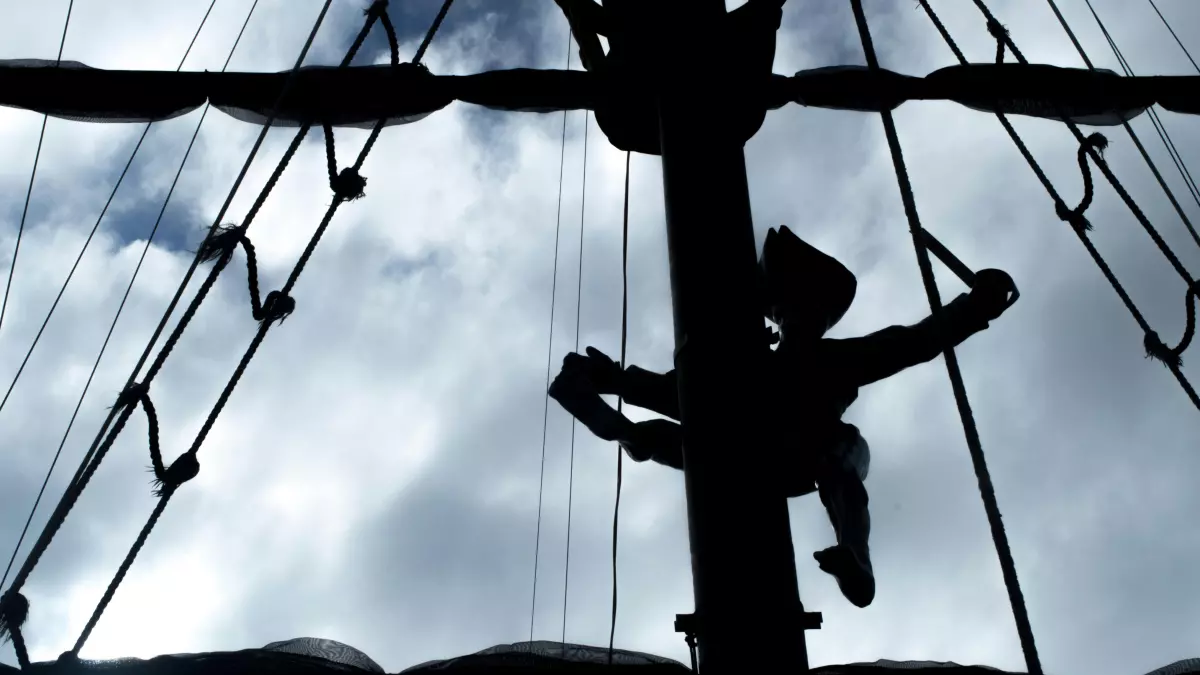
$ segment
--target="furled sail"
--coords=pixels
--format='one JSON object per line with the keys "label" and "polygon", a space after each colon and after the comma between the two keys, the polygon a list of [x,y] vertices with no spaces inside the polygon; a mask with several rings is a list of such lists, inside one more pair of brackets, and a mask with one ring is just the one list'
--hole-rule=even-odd
{"label": "furled sail", "polygon": [[[873,112],[893,109],[905,102],[917,100],[949,100],[982,111],[1071,120],[1081,125],[1116,125],[1135,117],[1154,104],[1176,113],[1200,114],[1200,76],[1124,77],[1113,72],[1030,64],[970,64],[949,66],[921,78],[858,66],[831,66],[771,77],[765,97],[768,107],[777,108],[790,103],[816,107]],[[274,125],[289,126],[312,123],[344,127],[370,127],[381,119],[390,125],[416,122],[457,100],[503,111],[546,112],[603,107],[599,75],[580,71],[513,69],[462,76],[436,76],[416,64],[347,67],[311,66],[301,68],[280,106]],[[43,60],[0,60],[0,105],[21,108],[61,118],[95,122],[148,122],[168,119],[188,113],[207,102],[239,120],[263,125],[285,88],[291,73],[240,73],[101,70],[80,63]]]}

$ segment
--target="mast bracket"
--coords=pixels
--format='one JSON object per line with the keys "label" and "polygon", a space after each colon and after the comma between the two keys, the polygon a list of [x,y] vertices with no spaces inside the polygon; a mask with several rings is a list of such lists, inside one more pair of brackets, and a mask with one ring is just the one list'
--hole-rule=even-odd
{"label": "mast bracket", "polygon": [[[676,633],[683,633],[690,638],[698,637],[701,632],[700,619],[693,613],[677,614],[674,625]],[[818,630],[822,627],[823,615],[819,612],[800,612],[796,626],[801,630]]]}

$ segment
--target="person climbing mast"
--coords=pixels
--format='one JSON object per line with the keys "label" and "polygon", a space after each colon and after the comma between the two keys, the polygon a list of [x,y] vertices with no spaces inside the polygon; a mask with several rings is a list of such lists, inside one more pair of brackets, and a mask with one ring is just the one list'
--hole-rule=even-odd
{"label": "person climbing mast", "polygon": [[[984,329],[1014,302],[1016,288],[1009,274],[991,268],[977,272],[973,288],[914,326],[892,326],[860,338],[836,339],[823,337],[844,316],[856,295],[857,277],[841,263],[800,239],[786,226],[768,231],[760,260],[765,289],[764,314],[779,327],[780,339],[771,359],[773,437],[780,470],[767,472],[786,496],[795,497],[818,491],[836,535],[836,545],[813,554],[821,569],[835,578],[844,596],[857,607],[866,607],[874,600],[875,584],[868,544],[870,525],[865,479],[869,469],[869,447],[856,426],[840,420],[861,388],[928,361]],[[617,441],[636,463],[650,460],[682,471],[684,457],[675,371],[658,374],[632,365],[624,368],[597,349],[588,346],[585,354],[569,353],[547,393],[602,440]],[[605,403],[601,394],[619,395],[628,403],[669,418],[634,423]]]}

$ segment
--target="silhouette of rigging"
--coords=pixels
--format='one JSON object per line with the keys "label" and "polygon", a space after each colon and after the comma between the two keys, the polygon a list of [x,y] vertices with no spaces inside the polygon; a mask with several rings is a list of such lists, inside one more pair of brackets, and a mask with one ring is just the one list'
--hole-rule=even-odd
{"label": "silhouette of rigging", "polygon": [[[567,356],[548,393],[600,438],[616,441],[634,462],[654,461],[683,471],[687,490],[697,613],[678,617],[677,626],[699,650],[698,666],[717,675],[777,667],[808,670],[803,630],[819,627],[819,615],[805,614],[796,585],[785,499],[817,491],[829,514],[837,543],[813,555],[851,603],[865,608],[876,594],[869,552],[868,445],[856,427],[841,420],[860,389],[944,353],[1031,674],[1042,672],[953,348],[997,319],[1019,297],[1011,277],[995,269],[971,273],[920,226],[890,111],[907,101],[947,100],[997,115],[1051,195],[1057,216],[1070,225],[1145,332],[1146,352],[1164,362],[1199,408],[1200,399],[1180,371],[1181,355],[1192,342],[1200,288],[1103,161],[1104,137],[1083,135],[1076,125],[1121,126],[1155,105],[1183,114],[1200,114],[1200,76],[1134,77],[1109,37],[1126,73],[1029,64],[982,0],[974,0],[997,43],[996,64],[968,64],[926,0],[918,0],[961,62],[919,78],[879,68],[860,0],[851,0],[869,66],[830,66],[782,76],[770,72],[785,0],[752,0],[728,14],[722,0],[557,0],[579,47],[584,72],[518,69],[461,76],[434,76],[420,62],[452,4],[445,0],[411,63],[401,63],[385,0],[370,5],[366,23],[340,66],[300,66],[331,3],[327,0],[294,69],[280,73],[112,71],[66,61],[0,61],[0,104],[76,121],[149,123],[176,117],[206,104],[264,128],[184,281],[43,533],[0,601],[0,636],[12,639],[22,671],[48,667],[31,663],[21,630],[30,606],[20,590],[138,404],[150,420],[150,447],[160,500],[78,640],[57,664],[79,666],[78,653],[176,490],[199,471],[198,449],[269,330],[297,307],[290,293],[339,205],[364,195],[360,165],[385,126],[415,122],[457,100],[500,110],[539,112],[590,109],[611,143],[622,150],[662,156],[676,334],[676,369],[658,374],[619,363],[593,347]],[[755,261],[742,145],[758,131],[768,111],[787,104],[881,113],[932,314],[913,326],[893,326],[856,339],[825,338],[853,302],[857,282],[852,272],[784,227],[768,232],[761,259]],[[162,457],[149,385],[239,244],[246,251],[253,313],[260,327],[193,444],[168,467]],[[1089,240],[1085,212],[1093,197],[1088,158],[1099,168],[1186,283],[1187,328],[1176,348],[1162,344]],[[252,245],[245,232],[312,126],[324,129],[333,201],[285,285],[260,299]],[[1060,120],[1077,136],[1085,189],[1079,206],[1067,207],[1005,117],[1008,113]],[[299,639],[228,657],[208,654],[207,673],[282,666],[293,672],[341,672],[339,668],[382,669],[356,650],[331,641]],[[410,669],[473,672],[517,664],[559,672],[589,672],[603,651],[564,642],[550,647],[531,641]],[[292,143],[242,223],[222,226],[224,215],[270,126],[298,127]],[[216,263],[146,374],[137,377],[199,263]],[[337,171],[333,131],[336,127],[369,128],[373,131],[353,166]],[[391,64],[352,67],[350,61],[376,21],[387,31]],[[943,307],[932,276],[929,253],[941,259],[972,288]],[[609,647],[606,666],[639,666],[639,672],[678,672],[682,665]],[[636,424],[602,401],[609,393],[666,417]],[[771,351],[764,316],[779,325],[778,347]],[[695,52],[715,48],[720,55],[694,67]],[[184,658],[145,666],[153,670],[192,663]],[[1181,662],[1172,668],[1200,672],[1200,662]],[[1055,14],[1084,54],[1052,0]],[[1020,63],[1003,63],[1006,50]]]}

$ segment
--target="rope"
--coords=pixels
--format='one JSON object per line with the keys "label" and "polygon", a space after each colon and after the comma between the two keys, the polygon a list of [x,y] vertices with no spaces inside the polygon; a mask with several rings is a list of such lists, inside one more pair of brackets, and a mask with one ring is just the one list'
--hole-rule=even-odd
{"label": "rope", "polygon": [[[1074,227],[1072,228],[1095,263],[1124,304],[1145,335],[1145,342],[1159,341],[1146,320],[1084,231]],[[996,116],[1051,198],[1058,213],[1068,210],[1060,195],[1026,145],[1004,114],[996,112]],[[966,65],[968,61],[959,47],[927,0],[917,0],[960,63]],[[1200,397],[1184,376],[1178,364],[1171,360],[1163,361],[1195,406],[1200,409]]]}
{"label": "rope", "polygon": [[[399,46],[396,32],[387,12],[387,3],[374,3],[363,12],[369,19],[373,15],[381,24],[385,32],[389,46],[391,63],[394,67],[399,65]],[[419,54],[416,60],[420,60]]]}
{"label": "rope", "polygon": [[[114,405],[92,445],[59,503],[0,604],[24,600],[19,592],[60,528],[105,455],[128,420],[133,409]],[[333,0],[326,0],[295,65],[235,182],[209,233],[215,232],[273,122],[279,108],[295,80],[295,75],[312,44]],[[149,371],[142,384],[147,386],[162,365],[224,266],[219,261],[210,273]],[[137,374],[174,309],[201,259],[198,253],[126,385],[126,391],[136,383]],[[248,216],[247,221],[258,210],[308,130],[306,124],[300,130]],[[5,613],[0,610],[0,636],[19,633],[19,624],[4,620]],[[355,49],[366,38],[364,33],[356,42]],[[349,62],[348,58],[343,61],[343,67]]]}
{"label": "rope", "polygon": [[[583,257],[584,251],[584,230],[586,207],[586,189],[589,121],[590,111],[585,110],[581,193],[580,242],[577,283],[577,296],[575,336],[575,352],[579,353],[580,343]],[[564,571],[563,617],[562,642],[566,644],[567,607],[569,588],[570,542],[572,519],[575,440],[577,421],[573,416],[571,430],[567,522]]]}
{"label": "rope", "polygon": [[[35,156],[32,168],[17,236],[3,300],[0,304],[0,327],[2,327],[3,321],[5,315],[13,278],[22,240],[34,183],[49,115],[44,115],[35,152]],[[70,0],[63,28],[55,64],[56,68],[60,65],[73,7],[73,0]]]}
{"label": "rope", "polygon": [[[1041,675],[1042,671],[1031,626],[996,497],[954,349],[950,347],[944,351],[946,366],[963,425],[966,439],[992,536],[997,552],[1028,671],[1032,675]],[[889,111],[883,111],[881,115],[915,249],[922,278],[932,313],[942,312],[942,304],[928,253],[922,242],[922,229],[894,121]],[[852,6],[866,58],[871,69],[878,70],[879,65],[861,0],[852,0]]]}
{"label": "rope", "polygon": [[[542,518],[548,425],[549,393],[553,348],[553,333],[556,301],[558,258],[562,217],[562,204],[567,122],[567,111],[563,110],[562,135],[560,157],[560,174],[558,184],[558,198],[555,235],[555,241],[550,310],[547,363],[544,402],[542,447],[538,496],[537,523],[533,577],[533,588],[531,602],[530,628],[529,641],[533,642],[536,605],[538,566],[540,551],[540,535]],[[570,69],[571,51],[571,37],[568,30],[566,71]]]}
{"label": "rope", "polygon": [[[97,357],[51,463],[3,575],[0,579],[0,588],[3,588],[34,517],[84,401],[122,313],[149,249],[155,237],[173,193],[196,141],[209,107],[206,103],[179,167],[165,198],[155,223],[148,236],[141,255]],[[255,0],[237,37],[222,70],[226,70],[257,5]],[[213,0],[205,16],[180,64],[181,68],[215,4]]]}
{"label": "rope", "polygon": [[[1188,219],[1188,215],[1163,177],[1154,161],[1136,133],[1126,120],[1121,123],[1136,147],[1160,186],[1188,230],[1196,244],[1200,245],[1200,235],[1192,224],[1192,220]],[[1196,189],[1196,185],[1182,155],[1178,155],[1178,150],[1175,144],[1152,105],[1146,112],[1159,138],[1175,166],[1194,201],[1200,208],[1200,190]],[[1133,69],[1122,53],[1116,42],[1096,12],[1091,0],[1085,0],[1092,15],[1117,59],[1118,63],[1126,76],[1134,76]],[[1074,33],[1053,0],[1049,0],[1050,6],[1055,12],[1059,22],[1075,44],[1087,67],[1094,71],[1096,68],[1079,42],[1075,37]]]}
{"label": "rope", "polygon": [[1180,39],[1168,21],[1158,8],[1153,0],[1148,0],[1151,6],[1159,17],[1196,70],[1200,73],[1200,67],[1192,56],[1187,48]]}
{"label": "rope", "polygon": [[[1194,283],[1192,277],[1120,182],[1097,150],[1089,149],[1089,154],[1097,166],[1127,206],[1183,280],[1190,286]],[[1021,64],[1029,64],[1006,31],[1002,36],[1009,49]],[[1074,122],[1064,114],[1062,120],[1076,137],[1080,144],[1084,144],[1087,140]],[[990,25],[996,20],[983,0],[973,0]],[[1047,0],[1065,27],[1066,23],[1053,0]],[[1082,54],[1082,48],[1068,26],[1068,35]],[[928,4],[922,0],[923,5]]]}
{"label": "rope", "polygon": [[445,0],[425,37],[415,54],[413,62],[418,63],[422,60],[432,41],[443,22],[454,0]]}
{"label": "rope", "polygon": [[[628,325],[628,259],[629,225],[630,174],[631,153],[627,151],[625,170],[622,240],[622,298],[620,364],[623,372],[626,366]],[[618,604],[618,556],[619,511],[623,476],[623,450],[618,443],[617,450],[616,483],[613,522],[612,551],[612,572],[613,580],[611,620],[608,661],[612,665]],[[623,397],[618,395],[617,408],[618,415],[623,411]]]}
{"label": "rope", "polygon": [[[109,587],[72,652],[76,656],[130,567],[179,483],[195,475],[199,468],[196,455],[265,338],[270,328],[277,320],[281,321],[294,310],[295,304],[290,294],[338,209],[345,199],[335,193],[335,198],[331,203],[284,285],[280,290],[269,293],[263,304],[263,317],[258,330],[190,447],[177,461],[185,463],[179,474],[188,476],[177,483],[168,481],[160,492],[160,501]],[[386,124],[387,119],[380,119],[375,125],[352,166],[343,171],[357,175]],[[368,12],[365,25],[343,61],[342,67],[348,64],[362,44],[376,17],[376,12]],[[377,5],[386,5],[386,0],[377,0]],[[167,474],[175,470],[174,464]]]}

